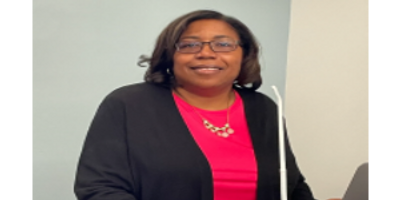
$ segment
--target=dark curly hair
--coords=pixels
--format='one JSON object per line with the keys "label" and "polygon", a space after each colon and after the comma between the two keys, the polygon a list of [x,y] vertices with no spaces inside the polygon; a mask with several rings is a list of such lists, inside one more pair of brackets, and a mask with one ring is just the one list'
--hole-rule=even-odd
{"label": "dark curly hair", "polygon": [[214,19],[223,21],[232,26],[239,36],[240,40],[240,45],[243,50],[243,56],[240,73],[234,83],[235,86],[248,89],[255,90],[261,86],[262,80],[260,73],[260,65],[258,60],[259,46],[255,38],[246,25],[234,18],[212,10],[198,10],[184,15],[171,22],[161,33],[158,38],[153,52],[151,57],[149,57],[142,55],[138,63],[138,66],[145,67],[144,62],[149,65],[144,78],[146,82],[152,83],[168,87],[175,87],[175,81],[173,77],[173,56],[175,52],[175,45],[182,34],[192,22],[204,19]]}

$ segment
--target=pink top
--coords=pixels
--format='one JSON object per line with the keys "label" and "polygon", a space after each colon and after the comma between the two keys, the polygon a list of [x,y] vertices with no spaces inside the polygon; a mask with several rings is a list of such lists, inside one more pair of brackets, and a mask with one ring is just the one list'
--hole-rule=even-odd
{"label": "pink top", "polygon": [[[256,200],[257,167],[252,144],[245,116],[243,102],[239,95],[235,91],[235,101],[229,109],[229,122],[230,126],[235,132],[226,138],[218,136],[214,133],[204,127],[201,117],[194,111],[192,107],[177,95],[173,94],[177,106],[193,137],[209,162],[212,172],[214,188],[214,200]],[[226,125],[227,115],[227,110],[209,111],[195,108],[199,114],[215,126],[220,127]]]}

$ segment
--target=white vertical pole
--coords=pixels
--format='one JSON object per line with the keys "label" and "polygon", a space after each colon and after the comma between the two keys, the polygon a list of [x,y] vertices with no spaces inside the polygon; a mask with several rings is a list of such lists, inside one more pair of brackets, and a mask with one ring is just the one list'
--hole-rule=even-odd
{"label": "white vertical pole", "polygon": [[277,98],[278,103],[277,101],[278,108],[277,106],[278,113],[278,117],[279,137],[279,143],[280,163],[280,183],[281,200],[287,200],[287,177],[285,149],[284,137],[284,133],[282,107],[282,100],[278,90],[275,86],[271,86],[274,91]]}

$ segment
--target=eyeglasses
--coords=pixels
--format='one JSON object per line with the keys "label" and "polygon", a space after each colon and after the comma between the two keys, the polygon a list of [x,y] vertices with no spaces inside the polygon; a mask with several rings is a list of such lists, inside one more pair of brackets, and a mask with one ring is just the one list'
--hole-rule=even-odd
{"label": "eyeglasses", "polygon": [[216,52],[227,52],[234,51],[237,47],[239,44],[239,42],[231,39],[221,39],[217,40],[214,40],[209,42],[191,41],[182,41],[175,44],[176,50],[181,53],[197,53],[201,51],[204,45],[208,43],[213,51]]}

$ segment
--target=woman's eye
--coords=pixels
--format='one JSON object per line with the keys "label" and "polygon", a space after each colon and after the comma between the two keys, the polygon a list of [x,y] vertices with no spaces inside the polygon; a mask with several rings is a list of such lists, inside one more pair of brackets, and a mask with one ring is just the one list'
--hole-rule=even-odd
{"label": "woman's eye", "polygon": [[180,44],[180,48],[193,48],[199,46],[198,43],[194,42],[190,42],[192,43],[182,43]]}
{"label": "woman's eye", "polygon": [[216,42],[216,46],[224,47],[228,47],[232,46],[232,43],[228,42]]}

